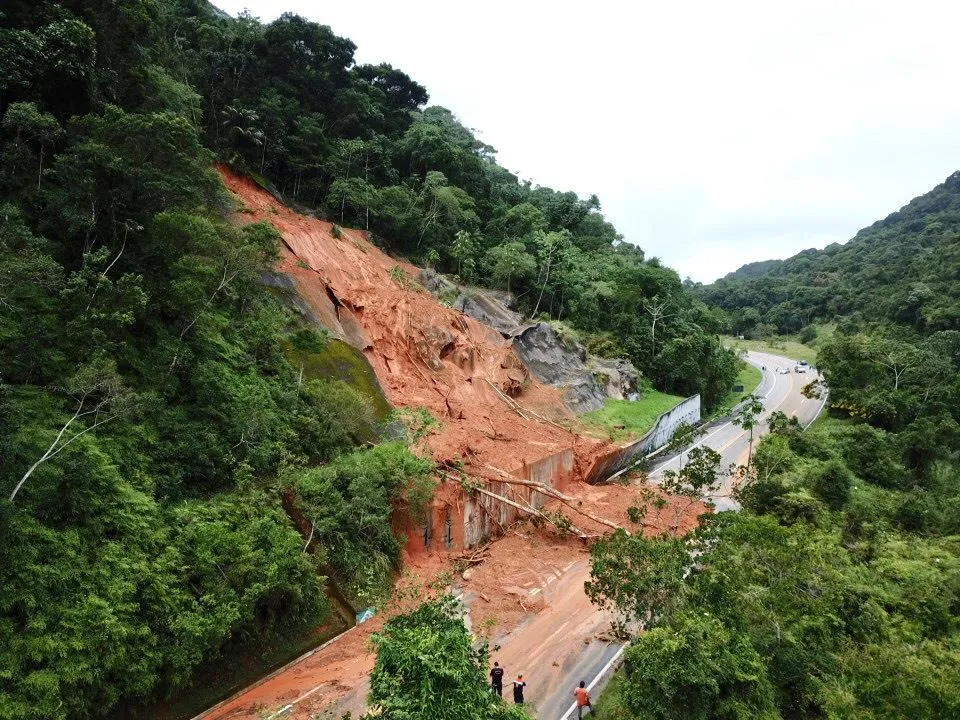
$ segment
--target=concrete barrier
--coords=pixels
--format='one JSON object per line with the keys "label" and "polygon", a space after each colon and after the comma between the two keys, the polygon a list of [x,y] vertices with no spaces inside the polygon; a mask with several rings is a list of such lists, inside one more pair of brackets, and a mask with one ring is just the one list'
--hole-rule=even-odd
{"label": "concrete barrier", "polygon": [[[516,508],[484,494],[465,496],[463,516],[463,545],[468,548],[480,544],[502,528],[518,520],[523,513]],[[574,451],[568,448],[511,471],[513,476],[555,488],[561,492],[565,490],[571,479],[574,465]],[[546,500],[544,495],[531,488],[504,482],[486,481],[484,487],[490,492],[538,509],[542,508]]]}
{"label": "concrete barrier", "polygon": [[586,481],[591,484],[596,484],[625,469],[647,455],[667,444],[679,426],[683,423],[692,425],[698,423],[701,418],[700,394],[697,394],[686,399],[672,409],[662,414],[652,429],[639,439],[623,447],[619,448],[596,460],[587,475]]}

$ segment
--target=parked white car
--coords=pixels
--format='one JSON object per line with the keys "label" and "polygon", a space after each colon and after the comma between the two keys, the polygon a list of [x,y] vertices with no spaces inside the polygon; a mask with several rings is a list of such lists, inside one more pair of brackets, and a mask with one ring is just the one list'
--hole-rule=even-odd
{"label": "parked white car", "polygon": [[795,368],[795,372],[798,373],[806,373],[807,371],[807,366],[798,364]]}

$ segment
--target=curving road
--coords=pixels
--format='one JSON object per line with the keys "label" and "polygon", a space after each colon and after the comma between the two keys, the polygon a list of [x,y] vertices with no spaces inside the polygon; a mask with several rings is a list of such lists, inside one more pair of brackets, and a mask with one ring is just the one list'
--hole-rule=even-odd
{"label": "curving road", "polygon": [[[609,618],[590,603],[582,593],[582,583],[589,575],[589,565],[585,561],[582,567],[572,568],[557,585],[578,596],[568,599],[564,611],[569,616],[559,619],[552,614],[553,629],[565,621],[573,622],[578,631],[565,636],[547,635],[544,628],[527,628],[540,637],[543,646],[552,646],[550,655],[564,657],[560,665],[549,668],[535,665],[535,672],[543,684],[528,695],[537,697],[536,716],[542,720],[566,720],[577,716],[572,700],[572,691],[579,679],[586,680],[589,688],[602,687],[608,679],[624,649],[624,645],[596,640],[585,645],[581,636],[589,632],[598,633],[608,626]],[[779,410],[789,417],[796,417],[804,427],[812,423],[822,409],[826,399],[816,400],[803,397],[801,387],[821,376],[809,369],[804,373],[795,373],[796,361],[770,353],[750,352],[744,359],[762,371],[762,382],[754,392],[763,400],[764,409],[754,430],[754,443],[768,431],[767,420],[772,413]],[[721,467],[725,468],[732,463],[745,464],[749,445],[749,433],[726,419],[714,427],[687,449],[704,444],[722,454]],[[734,510],[739,508],[733,498],[729,478],[725,478],[724,483],[711,498],[719,510]],[[648,478],[655,482],[665,470],[679,468],[680,454],[652,464]],[[511,642],[504,643],[504,650],[509,652]],[[566,649],[556,646],[565,643]]]}
{"label": "curving road", "polygon": [[[791,417],[796,417],[802,426],[806,427],[817,417],[826,399],[808,399],[800,392],[803,386],[819,378],[819,374],[808,368],[805,373],[795,373],[796,361],[780,356],[766,353],[750,352],[745,357],[746,361],[762,370],[762,381],[754,393],[763,400],[764,407],[754,431],[754,444],[767,431],[767,420],[773,412],[780,411]],[[704,444],[722,455],[721,467],[725,468],[732,464],[742,465],[746,463],[749,447],[749,433],[727,419],[719,425],[708,430],[707,434],[690,446],[688,450]],[[731,496],[733,489],[730,484],[730,478],[726,478],[721,487],[711,497],[718,511],[736,509],[737,505]],[[678,470],[680,458],[686,454],[682,453],[653,465],[648,474],[650,479],[656,481],[666,469]]]}
{"label": "curving road", "polygon": [[[599,692],[617,666],[624,645],[606,640],[612,615],[592,605],[583,590],[584,582],[589,579],[589,557],[583,556],[545,577],[536,592],[541,593],[546,607],[501,639],[494,656],[506,670],[504,695],[509,698],[510,682],[518,671],[523,673],[528,684],[526,695],[534,716],[543,720],[565,720],[576,717],[572,691],[582,679],[592,691]],[[805,426],[814,420],[825,401],[805,399],[799,390],[818,376],[814,372],[794,373],[795,361],[771,354],[750,352],[745,360],[763,369],[763,380],[755,393],[763,399],[765,409],[754,432],[756,440],[767,431],[766,418],[777,409],[796,418]],[[729,421],[721,421],[694,444],[705,444],[721,453],[723,466],[746,463],[749,434]],[[365,678],[337,702],[334,717],[349,710],[356,716],[363,711],[369,684]],[[294,700],[283,699],[290,704],[282,711],[268,717],[307,717],[311,714],[299,704],[323,686],[318,685]],[[728,481],[712,498],[718,510],[736,509]],[[680,458],[676,456],[655,462],[648,474],[654,483],[664,470],[678,468]],[[252,717],[251,701],[238,710],[229,712],[229,704],[217,711],[221,717]]]}

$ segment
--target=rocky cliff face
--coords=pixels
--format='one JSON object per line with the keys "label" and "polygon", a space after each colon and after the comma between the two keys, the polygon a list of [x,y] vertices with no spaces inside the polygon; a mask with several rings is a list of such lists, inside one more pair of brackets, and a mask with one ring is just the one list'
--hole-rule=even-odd
{"label": "rocky cliff face", "polygon": [[525,322],[523,317],[509,308],[513,300],[507,293],[475,288],[460,288],[442,275],[428,269],[421,272],[421,281],[426,288],[438,296],[454,296],[452,308],[497,330],[504,338],[512,340],[514,349],[524,364],[537,379],[560,390],[564,401],[573,412],[581,414],[602,408],[606,398],[636,399],[640,373],[628,360],[588,357],[586,349],[574,340],[563,336],[551,324],[542,322],[533,323]]}
{"label": "rocky cliff face", "polygon": [[591,364],[594,374],[598,380],[605,388],[607,397],[623,400],[636,400],[639,396],[639,383],[641,375],[629,360],[609,358],[591,357]]}
{"label": "rocky cliff face", "polygon": [[575,413],[581,414],[602,408],[607,398],[626,399],[637,399],[640,372],[627,360],[589,357],[584,347],[572,339],[563,337],[551,324],[541,322],[523,329],[513,340],[516,352],[533,374],[542,381],[561,390],[563,399]]}

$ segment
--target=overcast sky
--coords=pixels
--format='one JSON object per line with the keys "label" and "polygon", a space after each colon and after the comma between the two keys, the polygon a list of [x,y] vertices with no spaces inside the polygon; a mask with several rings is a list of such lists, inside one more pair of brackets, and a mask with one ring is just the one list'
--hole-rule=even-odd
{"label": "overcast sky", "polygon": [[266,22],[289,10],[327,25],[356,44],[358,63],[390,62],[429,89],[431,103],[446,106],[496,150],[501,164],[538,184],[600,197],[604,212],[626,238],[692,279],[709,282],[749,261],[787,257],[802,249],[848,240],[855,232],[924,193],[960,167],[960,96],[957,77],[957,33],[960,28],[960,3],[952,2],[689,2],[545,2],[489,0],[485,3],[282,0],[213,0],[232,15],[246,8]]}

